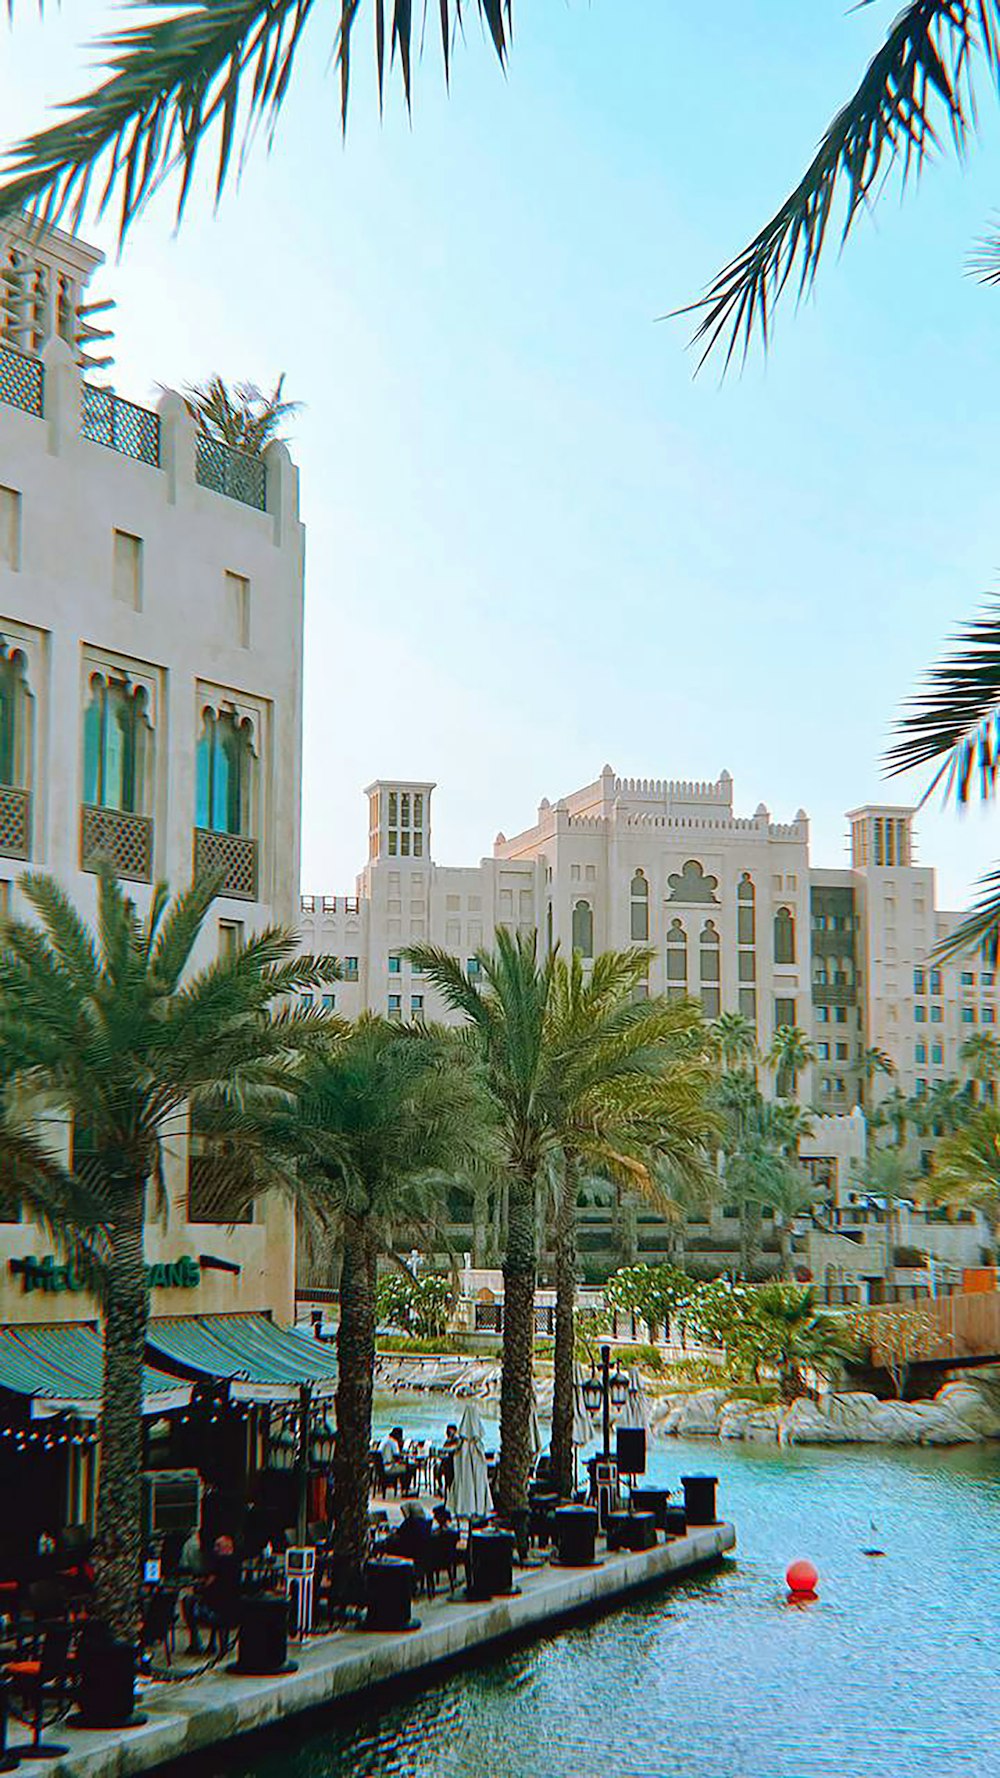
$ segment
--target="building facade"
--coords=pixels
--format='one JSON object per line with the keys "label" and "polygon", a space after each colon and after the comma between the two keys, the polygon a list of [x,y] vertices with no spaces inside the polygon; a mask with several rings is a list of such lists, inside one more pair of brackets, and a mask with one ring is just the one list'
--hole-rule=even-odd
{"label": "building facade", "polygon": [[[623,779],[607,766],[593,783],[554,804],[543,799],[534,825],[512,838],[498,834],[491,856],[470,867],[439,867],[432,855],[432,782],[381,780],[369,786],[369,856],[352,895],[304,895],[300,921],[305,949],[339,957],[345,977],[325,999],[347,1018],[367,1008],[392,1018],[449,1020],[452,1016],[402,953],[410,943],[428,941],[449,949],[475,975],[477,952],[502,925],[589,955],[638,943],[652,948],[648,991],[698,999],[707,1018],[736,1011],[754,1023],[764,1051],[780,1025],[798,1025],[812,1038],[817,1060],[798,1079],[799,1096],[818,1113],[801,1159],[852,1234],[832,1236],[820,1270],[852,1280],[848,1260],[857,1249],[852,1186],[865,1151],[865,1121],[860,1109],[897,1087],[908,1095],[926,1095],[938,1080],[963,1074],[961,1046],[971,1032],[997,1026],[995,974],[966,959],[939,966],[929,961],[934,946],[960,918],[935,906],[934,870],[914,862],[913,809],[871,805],[851,812],[849,866],[829,869],[811,861],[808,816],[800,809],[789,823],[776,822],[763,804],[748,818],[736,814],[730,775],[705,783]],[[598,1277],[621,1248],[611,1209],[598,1193],[580,1208],[580,1240],[585,1274]],[[723,1210],[688,1231],[686,1258],[696,1269],[723,1270],[738,1248],[737,1220]],[[636,1258],[655,1260],[671,1250],[675,1235],[653,1211],[634,1210],[628,1240]],[[927,1246],[950,1258],[953,1245],[978,1260],[979,1228],[948,1234],[922,1222]],[[469,1246],[475,1221],[457,1193],[446,1237],[455,1252]],[[897,1073],[865,1081],[864,1054],[870,1047],[885,1051]],[[777,1263],[778,1243],[765,1232],[764,1257]]]}
{"label": "building facade", "polygon": [[[52,872],[88,918],[95,911],[95,862],[109,856],[142,911],[157,879],[182,888],[197,870],[222,871],[222,888],[200,941],[200,963],[271,920],[294,924],[298,910],[302,690],[303,552],[296,471],[280,443],[255,460],[205,442],[179,396],[166,392],[155,412],[122,400],[95,381],[95,321],[88,288],[101,257],[68,235],[32,235],[17,227],[0,230],[3,304],[0,314],[0,901],[24,913],[18,880],[28,869]],[[155,1315],[265,1309],[287,1321],[294,1309],[294,1232],[288,1213],[268,1201],[238,1228],[212,1222],[196,1145],[179,1138],[166,1153],[168,1221],[146,1231]],[[78,1320],[94,1310],[30,1224],[0,1223],[0,1323]]]}

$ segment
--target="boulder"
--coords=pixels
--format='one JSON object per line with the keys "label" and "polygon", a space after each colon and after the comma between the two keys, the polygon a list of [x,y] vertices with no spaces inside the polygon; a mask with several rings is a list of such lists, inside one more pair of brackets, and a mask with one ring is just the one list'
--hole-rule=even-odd
{"label": "boulder", "polygon": [[713,1436],[718,1434],[720,1415],[728,1394],[726,1388],[710,1388],[687,1396],[679,1407],[674,1430],[682,1436]]}
{"label": "boulder", "polygon": [[781,1407],[756,1404],[751,1402],[738,1401],[725,1404],[719,1418],[719,1439],[737,1439],[749,1442],[776,1442],[778,1435],[778,1427],[782,1412]]}

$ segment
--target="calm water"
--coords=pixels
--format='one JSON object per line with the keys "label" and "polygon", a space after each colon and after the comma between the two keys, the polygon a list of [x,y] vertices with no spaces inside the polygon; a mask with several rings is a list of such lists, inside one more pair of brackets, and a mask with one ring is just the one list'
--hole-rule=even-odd
{"label": "calm water", "polygon": [[[950,1452],[792,1451],[673,1441],[652,1447],[650,1477],[668,1482],[689,1468],[719,1473],[721,1509],[739,1529],[738,1557],[723,1570],[449,1680],[369,1716],[305,1735],[282,1750],[229,1766],[231,1778],[588,1778],[943,1778],[1000,1772],[1000,1613],[998,1609],[998,1531],[1000,1527],[1000,1446]],[[820,1600],[807,1608],[788,1608],[781,1579],[790,1558],[808,1555],[820,1571]],[[380,1421],[402,1420],[410,1433],[439,1432],[451,1411],[424,1402],[392,1404]],[[885,1559],[866,1558],[861,1550],[874,1543],[887,1551]]]}

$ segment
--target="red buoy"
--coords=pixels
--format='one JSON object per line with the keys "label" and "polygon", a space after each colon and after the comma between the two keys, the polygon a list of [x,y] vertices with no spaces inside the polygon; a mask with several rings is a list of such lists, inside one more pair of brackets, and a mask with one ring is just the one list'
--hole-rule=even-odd
{"label": "red buoy", "polygon": [[786,1581],[792,1597],[799,1599],[815,1597],[818,1579],[817,1569],[808,1561],[801,1559],[793,1562],[786,1571]]}

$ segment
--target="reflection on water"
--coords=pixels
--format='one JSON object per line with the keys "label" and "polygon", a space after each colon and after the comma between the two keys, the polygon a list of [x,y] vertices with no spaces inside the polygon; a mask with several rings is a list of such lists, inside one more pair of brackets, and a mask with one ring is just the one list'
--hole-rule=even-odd
{"label": "reflection on water", "polygon": [[[792,1450],[673,1440],[652,1447],[650,1475],[668,1481],[690,1468],[718,1471],[722,1510],[738,1524],[739,1554],[726,1568],[443,1683],[398,1704],[303,1735],[281,1754],[235,1755],[229,1778],[460,1778],[828,1778],[985,1778],[1000,1765],[1000,1619],[996,1608],[1000,1449],[986,1446],[953,1451]],[[453,1411],[436,1403],[399,1398],[380,1404],[380,1419],[403,1422],[409,1435],[438,1434]],[[820,1571],[820,1600],[803,1610],[785,1605],[783,1570],[797,1555],[810,1557]],[[882,1560],[861,1553],[873,1543],[888,1552]]]}

